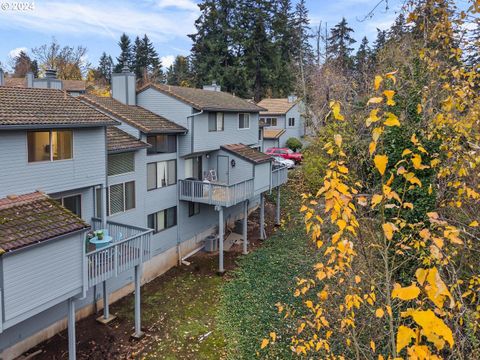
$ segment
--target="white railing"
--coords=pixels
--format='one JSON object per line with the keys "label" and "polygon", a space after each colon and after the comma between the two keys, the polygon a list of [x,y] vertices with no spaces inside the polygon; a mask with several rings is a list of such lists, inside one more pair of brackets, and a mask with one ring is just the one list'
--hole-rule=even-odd
{"label": "white railing", "polygon": [[250,179],[231,185],[219,184],[195,180],[179,180],[179,195],[181,200],[204,203],[214,205],[225,206],[229,207],[254,196],[254,179]]}
{"label": "white railing", "polygon": [[288,171],[287,167],[283,166],[279,167],[272,170],[272,188],[274,188],[286,183],[288,179]]}
{"label": "white railing", "polygon": [[[87,274],[88,286],[89,288],[132,268],[150,259],[151,257],[151,235],[153,230],[107,221],[107,228],[110,236],[112,236],[112,242],[107,246],[86,253],[85,260],[85,266]],[[97,230],[102,227],[102,223],[100,219],[93,218],[92,221],[93,229]]]}

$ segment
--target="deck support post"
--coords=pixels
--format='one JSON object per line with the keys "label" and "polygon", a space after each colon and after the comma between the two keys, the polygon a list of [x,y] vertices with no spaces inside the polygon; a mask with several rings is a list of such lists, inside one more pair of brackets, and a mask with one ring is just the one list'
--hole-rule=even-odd
{"label": "deck support post", "polygon": [[103,286],[103,315],[97,318],[96,320],[101,323],[105,325],[109,323],[117,317],[112,315],[111,315],[109,311],[109,295],[108,291],[107,282],[105,279],[102,284]]}
{"label": "deck support post", "polygon": [[103,282],[103,297],[104,307],[103,316],[105,320],[108,320],[109,316],[110,318],[109,307],[109,297],[106,280],[104,281]]}
{"label": "deck support post", "polygon": [[219,216],[219,232],[218,237],[219,245],[218,243],[219,255],[219,268],[218,273],[222,275],[225,271],[224,266],[224,219],[223,206],[218,206],[217,209]]}
{"label": "deck support post", "polygon": [[245,200],[244,202],[244,206],[243,227],[243,253],[244,255],[248,254],[248,200]]}
{"label": "deck support post", "polygon": [[67,317],[68,329],[68,354],[69,360],[76,360],[76,345],[75,322],[75,303],[73,298],[68,298],[68,313]]}
{"label": "deck support post", "polygon": [[141,330],[141,281],[142,265],[140,264],[135,266],[134,270],[135,272],[135,288],[134,292],[135,292],[134,296],[135,300],[135,307],[134,311],[135,315],[135,332],[132,337],[137,338],[135,339],[140,339],[145,334]]}
{"label": "deck support post", "polygon": [[260,221],[259,232],[260,230],[259,239],[261,240],[265,240],[266,236],[265,231],[265,226],[264,222],[265,214],[265,204],[264,193],[260,194]]}
{"label": "deck support post", "polygon": [[275,223],[278,227],[280,224],[280,191],[281,187],[279,185],[277,188],[276,211]]}

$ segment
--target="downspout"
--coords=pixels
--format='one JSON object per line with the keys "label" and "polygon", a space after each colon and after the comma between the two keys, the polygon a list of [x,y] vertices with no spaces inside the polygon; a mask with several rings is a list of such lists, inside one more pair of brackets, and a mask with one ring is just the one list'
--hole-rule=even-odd
{"label": "downspout", "polygon": [[102,190],[102,203],[103,201],[102,208],[102,228],[105,229],[107,228],[107,202],[108,180],[108,159],[107,132],[107,128],[105,125],[104,129],[105,151],[105,181],[104,186]]}
{"label": "downspout", "polygon": [[[177,248],[178,262],[180,266],[182,262],[182,256],[180,250],[180,232],[179,230],[180,226],[179,222],[180,216],[179,217],[180,209],[180,202],[179,198],[180,193],[180,189],[178,185],[178,175],[177,178],[177,202],[176,200],[177,206]],[[201,112],[194,113],[188,116],[187,117],[187,128],[189,128],[188,125],[189,120],[191,117],[191,129],[192,127],[191,136],[191,152],[193,152],[194,144],[194,133],[193,129],[194,117],[203,114],[204,110],[199,111]],[[180,155],[178,149],[178,140],[177,143],[177,175],[178,173],[178,167]]]}

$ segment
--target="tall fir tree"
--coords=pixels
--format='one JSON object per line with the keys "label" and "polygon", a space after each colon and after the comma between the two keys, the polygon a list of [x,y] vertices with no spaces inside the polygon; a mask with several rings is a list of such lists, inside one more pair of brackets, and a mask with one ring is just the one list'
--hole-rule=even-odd
{"label": "tall fir tree", "polygon": [[131,72],[133,69],[133,57],[131,41],[128,35],[123,33],[118,44],[120,48],[121,52],[117,59],[117,63],[115,67],[115,72],[121,72],[125,66],[129,68]]}
{"label": "tall fir tree", "polygon": [[355,78],[358,83],[359,93],[363,94],[367,93],[369,88],[369,80],[371,79],[372,61],[371,51],[367,37],[365,36],[362,40],[355,56]]}
{"label": "tall fir tree", "polygon": [[306,82],[307,76],[306,74],[308,66],[314,63],[314,54],[312,46],[310,42],[311,35],[310,34],[309,15],[305,0],[300,0],[296,5],[294,15],[293,33],[294,41],[293,39],[294,56],[300,77],[302,95],[306,98]]}
{"label": "tall fir tree", "polygon": [[97,70],[101,76],[105,79],[107,83],[110,83],[113,70],[113,66],[114,66],[112,57],[111,56],[106,54],[106,52],[103,52],[100,58],[99,63]]}
{"label": "tall fir tree", "polygon": [[342,17],[342,20],[330,30],[330,35],[328,38],[328,60],[336,62],[343,70],[347,71],[352,69],[353,64],[353,60],[351,54],[353,50],[353,47],[351,47],[356,41],[351,34],[355,31],[350,27],[349,27],[346,19]]}
{"label": "tall fir tree", "polygon": [[189,58],[184,56],[179,55],[175,59],[172,65],[167,69],[166,78],[167,84],[171,85],[192,87],[193,83],[193,76],[191,71],[190,62]]}
{"label": "tall fir tree", "polygon": [[[27,54],[26,52],[22,51],[20,51],[18,55],[14,58],[14,76],[17,77],[23,77],[29,72],[33,72],[36,61],[34,65],[31,59]],[[37,73],[38,71],[38,64],[37,66]]]}
{"label": "tall fir tree", "polygon": [[291,70],[293,65],[294,45],[295,34],[294,33],[294,18],[292,8],[291,0],[277,0],[273,18],[272,28],[274,51],[272,55],[272,96],[277,97],[284,97],[290,95],[294,89],[294,82],[295,78],[294,74]]}
{"label": "tall fir tree", "polygon": [[145,34],[142,40],[143,48],[146,53],[146,57],[147,63],[146,67],[147,71],[148,81],[159,82],[163,82],[164,78],[161,61],[155,48],[153,44],[150,40],[146,34]]}
{"label": "tall fir tree", "polygon": [[195,80],[196,85],[199,86],[216,81],[220,83],[224,88],[230,91],[235,91],[241,81],[238,77],[236,82],[235,80],[236,74],[232,71],[234,46],[232,42],[233,31],[232,24],[233,12],[237,3],[233,0],[204,0],[198,5],[200,10],[201,14],[195,22],[196,33],[189,35],[193,42],[191,53],[192,66],[196,75]]}
{"label": "tall fir tree", "polygon": [[372,54],[372,55],[375,59],[377,55],[385,45],[387,41],[387,31],[385,30],[381,30],[377,28],[377,35],[376,39],[374,43]]}

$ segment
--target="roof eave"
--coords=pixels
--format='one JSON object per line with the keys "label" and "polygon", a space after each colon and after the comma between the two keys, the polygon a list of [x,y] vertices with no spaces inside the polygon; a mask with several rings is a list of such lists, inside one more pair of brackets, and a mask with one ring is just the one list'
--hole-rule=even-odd
{"label": "roof eave", "polygon": [[121,124],[115,121],[115,122],[96,123],[84,124],[72,123],[74,124],[33,124],[11,125],[0,125],[0,130],[17,130],[40,129],[53,129],[51,128],[60,129],[84,128],[101,127],[119,125]]}

